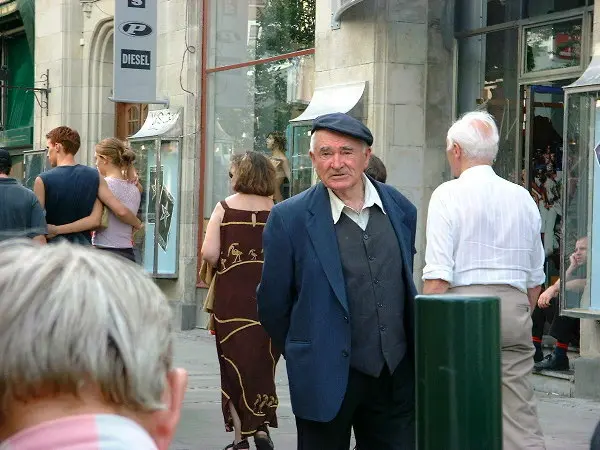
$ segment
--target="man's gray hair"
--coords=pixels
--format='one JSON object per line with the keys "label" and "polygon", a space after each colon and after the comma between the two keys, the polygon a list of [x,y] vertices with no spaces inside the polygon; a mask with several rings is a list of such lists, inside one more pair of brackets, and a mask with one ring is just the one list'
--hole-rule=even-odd
{"label": "man's gray hair", "polygon": [[77,394],[86,383],[91,383],[100,389],[108,403],[119,405],[135,411],[152,411],[164,408],[161,398],[166,386],[166,378],[172,364],[171,311],[167,300],[158,287],[140,268],[107,252],[65,243],[43,246],[27,240],[11,240],[0,243],[0,374],[0,397],[2,412],[10,400],[27,401],[51,393]]}
{"label": "man's gray hair", "polygon": [[465,114],[451,126],[447,134],[447,151],[455,144],[459,145],[468,159],[487,161],[491,162],[495,159],[498,151],[499,136],[497,127],[493,117],[489,113],[482,111],[473,111]]}

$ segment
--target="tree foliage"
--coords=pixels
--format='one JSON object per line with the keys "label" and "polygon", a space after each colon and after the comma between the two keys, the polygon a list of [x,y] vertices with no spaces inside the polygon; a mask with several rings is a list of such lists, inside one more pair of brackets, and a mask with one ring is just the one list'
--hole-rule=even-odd
{"label": "tree foliage", "polygon": [[[315,33],[315,12],[316,4],[315,0],[267,0],[265,7],[260,10],[258,14],[259,35],[256,44],[256,58],[260,59],[289,53],[314,47]],[[266,135],[272,131],[284,131],[290,119],[293,106],[287,102],[287,69],[290,65],[290,60],[280,60],[272,63],[257,65],[254,72],[255,102],[255,150],[264,150]]]}

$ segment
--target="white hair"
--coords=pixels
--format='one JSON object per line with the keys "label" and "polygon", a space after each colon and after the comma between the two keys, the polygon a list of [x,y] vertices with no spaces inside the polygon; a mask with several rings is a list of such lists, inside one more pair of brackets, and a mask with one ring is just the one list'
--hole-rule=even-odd
{"label": "white hair", "polygon": [[497,127],[493,117],[489,113],[482,111],[473,111],[465,114],[451,126],[447,134],[447,150],[450,150],[455,143],[460,147],[468,159],[487,161],[493,161],[496,157],[498,150],[499,135]]}
{"label": "white hair", "polygon": [[164,408],[161,398],[165,389],[167,375],[172,363],[171,309],[166,298],[150,278],[137,266],[108,252],[66,243],[42,246],[27,240],[10,240],[0,243],[0,371],[0,413],[7,413],[3,410],[11,400],[27,401],[43,395],[47,392],[78,394],[85,383],[92,383],[100,389],[106,401],[136,411],[152,411]]}

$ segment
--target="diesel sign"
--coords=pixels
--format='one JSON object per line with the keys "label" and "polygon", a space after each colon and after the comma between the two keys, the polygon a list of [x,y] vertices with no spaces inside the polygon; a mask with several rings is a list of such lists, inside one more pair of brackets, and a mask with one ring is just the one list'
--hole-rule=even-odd
{"label": "diesel sign", "polygon": [[133,69],[150,70],[151,68],[151,52],[143,50],[121,49],[121,68]]}

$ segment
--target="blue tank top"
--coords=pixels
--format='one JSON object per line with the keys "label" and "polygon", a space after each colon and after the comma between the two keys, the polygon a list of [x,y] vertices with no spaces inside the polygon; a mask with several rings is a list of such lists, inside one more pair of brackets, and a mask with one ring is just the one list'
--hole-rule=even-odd
{"label": "blue tank top", "polygon": [[[62,225],[77,221],[90,215],[98,194],[99,182],[99,174],[97,170],[80,164],[72,166],[60,166],[40,175],[45,187],[45,198],[46,220],[48,224]],[[65,239],[77,243],[91,243],[91,231],[62,235]]]}

